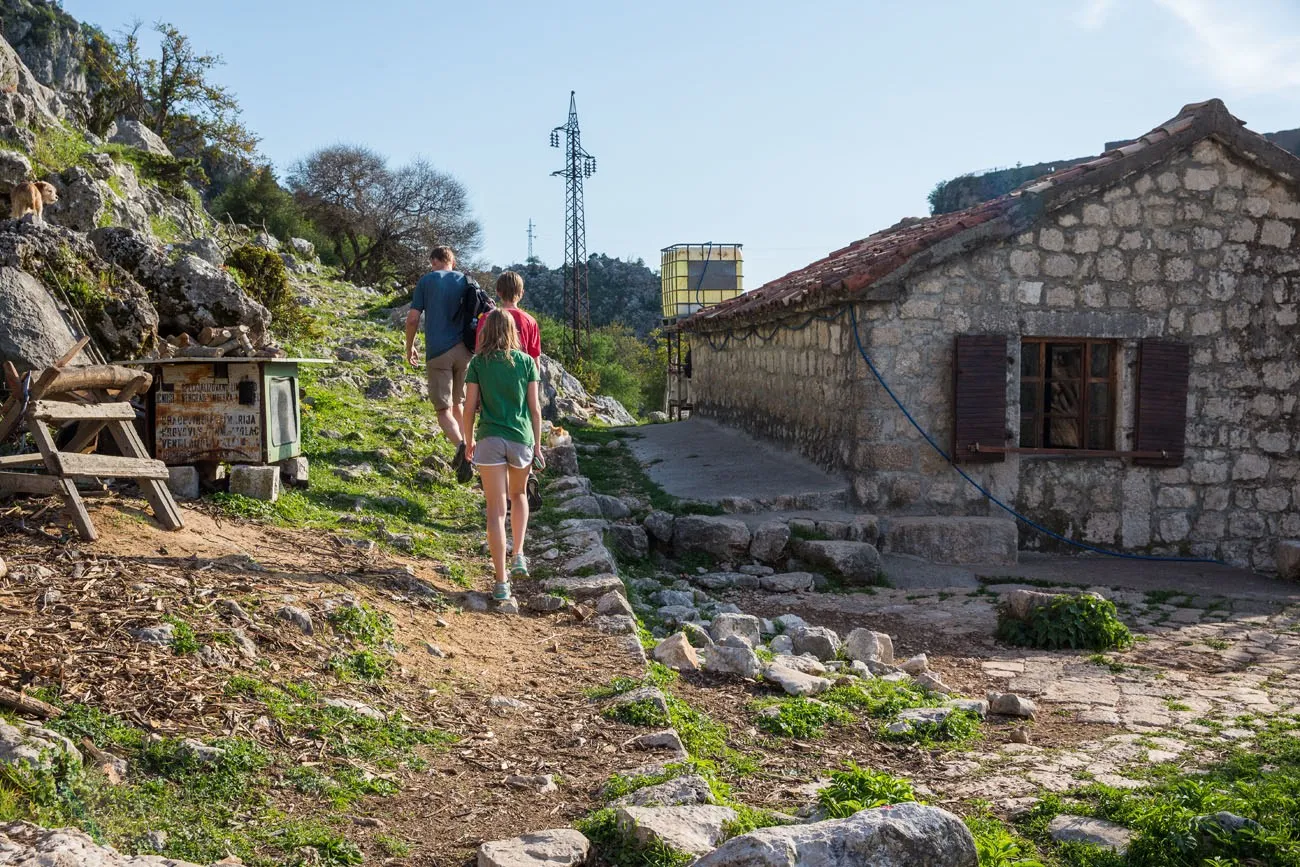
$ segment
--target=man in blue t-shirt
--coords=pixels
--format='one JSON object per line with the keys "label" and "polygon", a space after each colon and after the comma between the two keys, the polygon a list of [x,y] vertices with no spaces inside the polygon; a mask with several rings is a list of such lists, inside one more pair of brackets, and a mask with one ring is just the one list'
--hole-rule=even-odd
{"label": "man in blue t-shirt", "polygon": [[463,273],[456,271],[454,254],[448,246],[437,246],[431,252],[432,271],[421,278],[415,289],[405,328],[407,358],[412,365],[419,366],[420,360],[415,341],[422,312],[425,320],[425,350],[424,359],[430,401],[434,404],[441,430],[457,447],[452,466],[462,484],[472,478],[472,468],[464,456],[465,448],[462,430],[465,393],[465,373],[472,355],[463,342],[462,302],[467,288],[467,280]]}

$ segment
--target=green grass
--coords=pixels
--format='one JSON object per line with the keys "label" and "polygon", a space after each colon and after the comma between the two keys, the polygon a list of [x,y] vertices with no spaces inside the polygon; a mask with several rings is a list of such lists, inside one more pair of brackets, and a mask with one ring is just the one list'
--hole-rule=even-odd
{"label": "green grass", "polygon": [[974,838],[980,867],[1045,867],[1042,857],[1033,843],[1013,831],[994,816],[986,803],[980,803],[978,812],[965,816],[964,821]]}
{"label": "green grass", "polygon": [[[820,737],[827,725],[848,725],[855,721],[855,716],[850,712],[836,705],[800,697],[765,700],[754,703],[756,713],[755,724],[758,729],[774,736],[805,740]],[[775,716],[761,712],[773,707],[779,710]]]}
{"label": "green grass", "polygon": [[906,780],[884,773],[862,768],[851,761],[845,769],[832,772],[830,784],[818,792],[818,802],[821,812],[828,818],[846,818],[861,810],[917,800],[911,784]]}
{"label": "green grass", "polygon": [[378,646],[393,636],[392,619],[386,614],[377,612],[363,604],[354,605],[346,604],[334,608],[327,616],[327,620],[335,632],[369,647]]}
{"label": "green grass", "polygon": [[606,808],[593,813],[575,822],[575,827],[587,837],[603,861],[613,867],[685,867],[696,860],[695,856],[677,851],[658,841],[645,845],[639,844],[617,827],[614,809]]}
{"label": "green grass", "polygon": [[184,621],[174,617],[164,617],[163,621],[173,626],[173,635],[171,646],[174,653],[179,656],[197,653],[203,646],[192,627]]}
{"label": "green grass", "polygon": [[201,762],[183,748],[178,738],[152,739],[122,719],[82,704],[69,704],[64,715],[47,724],[71,738],[90,737],[97,745],[127,757],[132,771],[126,783],[113,786],[96,772],[60,760],[50,771],[34,771],[19,765],[0,766],[0,821],[29,820],[47,827],[77,826],[124,852],[134,852],[146,831],[161,830],[168,834],[165,856],[208,864],[232,854],[257,867],[281,863],[302,846],[315,848],[323,865],[359,865],[362,854],[323,816],[313,821],[289,816],[275,805],[273,773],[277,758],[260,745],[242,738],[218,738],[209,742],[224,752],[212,763]]}
{"label": "green grass", "polygon": [[1119,674],[1128,670],[1132,667],[1126,664],[1112,659],[1101,653],[1095,653],[1087,656],[1087,661],[1091,663],[1107,669],[1112,673]]}
{"label": "green grass", "polygon": [[1219,638],[1208,638],[1203,640],[1203,643],[1207,646],[1213,649],[1222,651],[1227,649],[1232,646],[1232,642],[1228,640]]}
{"label": "green grass", "polygon": [[[1250,748],[1232,746],[1217,763],[1194,774],[1177,774],[1174,769],[1164,769],[1153,783],[1135,791],[1094,784],[1059,795],[1046,795],[1018,825],[1027,836],[1046,845],[1046,825],[1054,815],[1067,811],[1065,797],[1069,798],[1068,812],[1095,816],[1127,826],[1137,833],[1124,859],[1099,860],[1097,852],[1058,846],[1053,853],[1061,864],[1070,866],[1121,865],[1128,867],[1202,867],[1206,865],[1257,864],[1273,867],[1300,867],[1300,728],[1300,718],[1281,716],[1269,721]],[[1257,824],[1229,834],[1201,817],[1223,811],[1233,813]]]}
{"label": "green grass", "polygon": [[360,680],[374,683],[382,680],[394,662],[390,657],[379,655],[368,649],[351,653],[337,654],[329,659],[328,668],[343,680]]}
{"label": "green grass", "polygon": [[941,697],[932,695],[909,681],[892,682],[876,679],[855,683],[837,685],[819,697],[822,701],[861,713],[866,716],[876,718],[891,718],[903,709],[932,706],[942,701]]}

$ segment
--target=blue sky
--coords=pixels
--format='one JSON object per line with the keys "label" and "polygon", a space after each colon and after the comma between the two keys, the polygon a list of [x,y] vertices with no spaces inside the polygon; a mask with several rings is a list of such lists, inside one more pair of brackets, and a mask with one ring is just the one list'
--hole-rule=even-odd
{"label": "blue sky", "polygon": [[1300,127],[1300,5],[1288,0],[982,0],[747,2],[430,2],[426,0],[225,0],[221,3],[162,0],[62,0],[69,13],[114,32],[134,19],[176,23],[203,50],[225,55],[217,79],[237,93],[266,154],[281,171],[316,147],[344,141],[367,144],[399,163],[420,155],[464,181],[485,233],[480,258],[499,265],[524,259],[528,219],[538,224],[537,254],[552,265],[563,257],[563,185],[548,174],[561,166],[560,152],[548,147],[548,130],[566,120],[569,90],[576,90],[584,143],[598,159],[598,174],[586,184],[588,250],[642,258],[657,269],[659,248],[679,241],[743,242],[750,289],[902,218],[927,213],[926,195],[937,181],[968,171],[1098,153],[1105,141],[1136,136],[1173,116],[1183,104],[1217,96],[1259,132]]}

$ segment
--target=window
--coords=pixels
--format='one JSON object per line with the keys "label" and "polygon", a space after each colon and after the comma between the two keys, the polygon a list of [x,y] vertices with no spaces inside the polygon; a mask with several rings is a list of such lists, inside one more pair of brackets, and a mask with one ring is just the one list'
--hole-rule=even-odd
{"label": "window", "polygon": [[1024,338],[1021,344],[1020,408],[1021,416],[1019,445],[1023,449],[1065,449],[1114,450],[1115,390],[1115,342],[1107,340],[1078,340],[1043,338]]}

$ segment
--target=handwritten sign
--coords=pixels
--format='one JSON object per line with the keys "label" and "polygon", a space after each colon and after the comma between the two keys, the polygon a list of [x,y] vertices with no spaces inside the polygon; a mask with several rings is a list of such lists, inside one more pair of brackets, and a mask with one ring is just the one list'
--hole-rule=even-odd
{"label": "handwritten sign", "polygon": [[157,458],[168,464],[188,464],[196,461],[259,462],[262,457],[262,394],[258,367],[254,364],[234,364],[216,365],[205,363],[192,365],[169,365],[163,371],[163,380],[155,396],[155,450]]}

